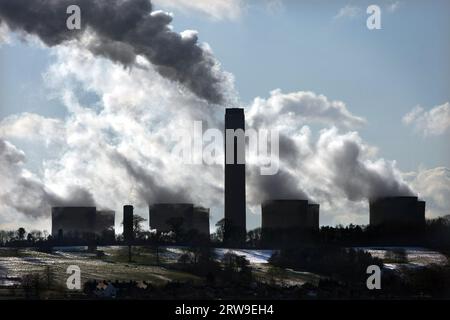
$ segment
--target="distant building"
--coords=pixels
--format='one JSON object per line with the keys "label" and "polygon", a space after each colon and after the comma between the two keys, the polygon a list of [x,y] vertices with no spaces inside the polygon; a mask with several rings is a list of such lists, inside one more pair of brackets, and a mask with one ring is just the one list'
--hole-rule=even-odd
{"label": "distant building", "polygon": [[370,202],[370,225],[376,227],[383,226],[389,228],[403,228],[407,229],[414,228],[421,228],[425,226],[425,201],[419,201],[417,197],[409,196],[403,196],[401,197],[385,197]]}
{"label": "distant building", "polygon": [[262,241],[264,245],[275,246],[285,244],[291,244],[301,240],[309,239],[311,235],[319,230],[319,204],[309,204],[307,200],[271,200],[262,203]]}
{"label": "distant building", "polygon": [[93,237],[95,233],[96,219],[96,207],[52,207],[52,236],[59,239],[64,238],[83,238],[85,239]]}
{"label": "distant building", "polygon": [[133,240],[134,238],[133,225],[133,213],[134,209],[132,205],[125,205],[123,208],[123,233],[124,241],[128,242]]}
{"label": "distant building", "polygon": [[115,233],[115,213],[114,211],[106,210],[101,210],[96,212],[95,234],[98,236],[111,238],[109,237],[114,237]]}
{"label": "distant building", "polygon": [[[225,158],[233,156],[233,163],[225,164],[225,195],[224,199],[225,211],[225,226],[224,241],[230,245],[237,245],[244,244],[246,239],[246,197],[245,174],[245,163],[238,163],[238,158],[243,158],[245,162],[245,150],[238,154],[238,138],[235,138],[234,145],[234,150],[229,150],[225,144]],[[245,133],[245,120],[244,109],[238,108],[230,108],[226,109],[225,120],[225,130],[235,130],[242,129]],[[245,146],[245,139],[243,145]]]}
{"label": "distant building", "polygon": [[189,203],[157,203],[159,204],[154,204],[149,207],[149,221],[150,229],[155,229],[161,232],[177,231],[174,228],[185,233],[192,231],[198,232],[198,233],[209,237],[209,209],[201,207],[197,207]]}

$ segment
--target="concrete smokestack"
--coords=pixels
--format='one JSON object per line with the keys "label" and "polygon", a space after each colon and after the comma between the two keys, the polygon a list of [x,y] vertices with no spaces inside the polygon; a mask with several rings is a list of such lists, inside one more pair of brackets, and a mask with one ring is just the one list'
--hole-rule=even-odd
{"label": "concrete smokestack", "polygon": [[[246,235],[246,205],[245,182],[245,137],[243,137],[244,150],[238,148],[239,142],[239,134],[235,130],[234,143],[225,143],[225,226],[224,241],[229,244],[234,245],[239,245],[245,243]],[[244,110],[239,108],[231,108],[226,109],[225,120],[225,131],[231,129],[245,132],[245,119]],[[234,161],[230,164],[227,160],[232,155]],[[238,163],[238,159],[243,160],[243,163]],[[226,138],[229,135],[225,134]]]}
{"label": "concrete smokestack", "polygon": [[133,211],[134,209],[132,205],[125,205],[123,208],[123,231],[124,241],[129,242],[133,240]]}

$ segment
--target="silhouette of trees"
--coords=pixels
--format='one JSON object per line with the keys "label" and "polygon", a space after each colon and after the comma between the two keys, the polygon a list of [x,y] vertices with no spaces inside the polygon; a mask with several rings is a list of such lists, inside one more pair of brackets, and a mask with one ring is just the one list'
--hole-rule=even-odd
{"label": "silhouette of trees", "polygon": [[225,228],[225,218],[224,218],[220,220],[215,224],[216,228],[216,231],[213,236],[213,239],[218,242],[223,242],[224,238]]}
{"label": "silhouette of trees", "polygon": [[143,223],[148,220],[139,215],[133,215],[133,228],[134,238],[136,239],[140,239],[142,238],[143,230]]}
{"label": "silhouette of trees", "polygon": [[261,242],[262,229],[260,228],[256,228],[247,232],[247,244],[251,247],[255,248],[260,246]]}
{"label": "silhouette of trees", "polygon": [[362,250],[345,248],[332,246],[312,246],[310,247],[305,247],[285,249],[275,253],[270,259],[270,263],[278,267],[291,268],[326,275],[341,280],[361,283],[365,283],[367,265],[374,265],[383,266],[382,259],[374,258],[369,253]]}
{"label": "silhouette of trees", "polygon": [[175,242],[179,242],[182,240],[184,233],[183,231],[184,219],[183,217],[172,217],[165,222],[169,225],[171,231],[172,230],[174,232]]}
{"label": "silhouette of trees", "polygon": [[252,274],[249,260],[243,256],[235,254],[231,252],[227,252],[222,258],[222,262],[224,266],[224,275],[227,280],[232,281],[243,283],[248,283],[252,281]]}
{"label": "silhouette of trees", "polygon": [[26,230],[22,227],[17,230],[18,239],[20,240],[24,240],[26,232]]}

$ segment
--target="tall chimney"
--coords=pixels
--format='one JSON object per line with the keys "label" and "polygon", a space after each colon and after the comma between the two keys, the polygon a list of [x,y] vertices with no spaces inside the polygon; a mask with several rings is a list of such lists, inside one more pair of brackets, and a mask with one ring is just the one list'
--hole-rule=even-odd
{"label": "tall chimney", "polygon": [[125,205],[123,208],[123,231],[124,241],[127,242],[131,242],[133,239],[133,206],[131,205]]}
{"label": "tall chimney", "polygon": [[[245,181],[245,138],[242,134],[245,130],[245,119],[244,110],[239,108],[231,108],[226,109],[225,120],[225,136],[230,138],[231,130],[227,135],[227,130],[232,129],[234,132],[232,139],[225,142],[225,222],[224,239],[225,243],[232,245],[241,245],[245,243],[246,235],[246,204]],[[241,136],[242,141],[239,142],[239,131],[241,131]],[[242,147],[244,148],[238,148],[240,142]]]}

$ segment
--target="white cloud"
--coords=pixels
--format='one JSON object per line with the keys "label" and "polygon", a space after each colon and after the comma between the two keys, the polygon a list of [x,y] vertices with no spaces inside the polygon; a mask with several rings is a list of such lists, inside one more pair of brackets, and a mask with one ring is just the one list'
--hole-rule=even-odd
{"label": "white cloud", "polygon": [[363,11],[362,10],[360,7],[352,5],[346,5],[345,7],[341,8],[340,9],[336,15],[335,14],[334,19],[353,18],[354,18],[361,15]]}
{"label": "white cloud", "polygon": [[166,9],[176,9],[185,12],[193,11],[208,15],[210,17],[215,20],[233,20],[237,19],[241,16],[243,8],[243,0],[213,0],[215,1],[207,0],[153,0],[153,3],[157,6]]}
{"label": "white cloud", "polygon": [[11,138],[14,138],[30,140],[43,140],[48,144],[54,141],[64,141],[65,132],[63,120],[58,119],[46,118],[37,114],[27,113],[12,115],[0,121],[0,136]]}
{"label": "white cloud", "polygon": [[247,113],[249,121],[254,126],[259,126],[263,125],[267,127],[275,121],[285,128],[296,127],[300,124],[311,123],[316,123],[328,125],[333,125],[345,128],[354,128],[365,124],[365,119],[354,115],[348,110],[344,102],[336,100],[329,100],[326,96],[308,91],[302,91],[287,93],[283,93],[279,88],[270,92],[270,97],[266,99],[259,97],[255,98]]}
{"label": "white cloud", "polygon": [[402,122],[406,125],[413,125],[415,129],[424,135],[424,136],[441,135],[447,132],[450,128],[450,103],[447,102],[443,104],[435,107],[428,111],[425,111],[422,107],[418,106],[414,108],[408,113],[403,117]]}
{"label": "white cloud", "polygon": [[426,169],[421,169],[415,173],[410,173],[408,177],[412,185],[419,195],[419,197],[426,201],[426,206],[427,218],[435,218],[441,216],[450,215],[450,169],[445,167],[436,167],[438,168]]}

